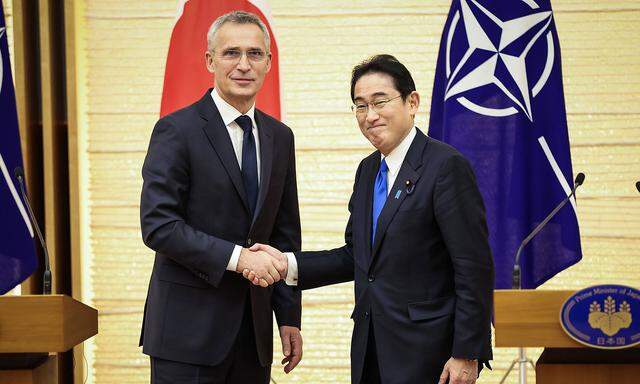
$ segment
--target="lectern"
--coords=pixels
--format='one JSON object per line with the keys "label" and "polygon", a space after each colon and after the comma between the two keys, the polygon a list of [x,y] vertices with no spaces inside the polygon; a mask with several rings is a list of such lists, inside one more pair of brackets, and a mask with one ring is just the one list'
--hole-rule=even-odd
{"label": "lectern", "polygon": [[55,359],[57,353],[68,351],[76,345],[98,333],[98,311],[66,295],[24,295],[22,296],[0,296],[0,366],[0,384],[54,384],[58,383]]}
{"label": "lectern", "polygon": [[589,348],[575,341],[566,334],[560,325],[560,313],[563,303],[575,292],[564,290],[560,291],[544,290],[496,290],[494,294],[495,310],[495,347],[544,347],[544,351],[536,363],[536,384],[565,384],[569,383],[590,384],[604,384],[608,383],[625,384],[636,384],[640,382],[640,347],[616,350],[604,350]]}

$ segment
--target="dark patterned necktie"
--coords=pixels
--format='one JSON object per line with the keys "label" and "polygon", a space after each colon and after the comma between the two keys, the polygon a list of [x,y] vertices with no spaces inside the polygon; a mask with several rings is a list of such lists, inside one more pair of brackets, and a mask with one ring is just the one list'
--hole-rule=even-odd
{"label": "dark patterned necktie", "polygon": [[252,215],[254,214],[257,202],[258,192],[259,188],[258,183],[257,160],[255,139],[252,133],[252,123],[251,118],[245,115],[241,115],[235,120],[243,130],[242,164],[242,174],[243,182],[247,196],[250,209]]}

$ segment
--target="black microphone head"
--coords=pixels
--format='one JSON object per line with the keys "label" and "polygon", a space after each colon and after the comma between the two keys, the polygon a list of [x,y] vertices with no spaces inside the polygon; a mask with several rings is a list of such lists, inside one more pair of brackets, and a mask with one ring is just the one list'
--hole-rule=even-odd
{"label": "black microphone head", "polygon": [[24,173],[22,167],[18,166],[14,168],[14,175],[16,178],[17,179],[22,180],[24,177]]}
{"label": "black microphone head", "polygon": [[585,174],[581,172],[576,176],[574,184],[577,186],[578,186],[582,185],[585,179]]}
{"label": "black microphone head", "polygon": [[635,185],[638,191],[639,193],[640,191],[640,181],[637,181]]}

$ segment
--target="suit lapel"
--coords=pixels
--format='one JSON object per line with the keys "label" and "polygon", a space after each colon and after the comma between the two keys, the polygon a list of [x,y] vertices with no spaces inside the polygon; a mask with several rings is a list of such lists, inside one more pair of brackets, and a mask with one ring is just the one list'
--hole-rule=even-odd
{"label": "suit lapel", "polygon": [[243,203],[245,209],[248,214],[250,213],[248,199],[245,191],[239,166],[228,132],[220,114],[210,94],[211,88],[198,103],[198,109],[201,116],[207,122],[203,129],[210,143],[220,159]]}
{"label": "suit lapel", "polygon": [[272,127],[265,122],[261,112],[256,109],[255,112],[255,117],[258,130],[260,145],[260,153],[261,165],[259,193],[255,213],[253,219],[254,223],[260,212],[266,198],[269,186],[273,160],[274,143]]}
{"label": "suit lapel", "polygon": [[375,259],[387,229],[398,209],[406,197],[407,193],[411,186],[415,187],[420,177],[419,169],[422,167],[422,156],[424,148],[427,142],[426,137],[419,129],[407,153],[392,187],[380,215],[375,236],[375,241],[372,248],[370,267]]}

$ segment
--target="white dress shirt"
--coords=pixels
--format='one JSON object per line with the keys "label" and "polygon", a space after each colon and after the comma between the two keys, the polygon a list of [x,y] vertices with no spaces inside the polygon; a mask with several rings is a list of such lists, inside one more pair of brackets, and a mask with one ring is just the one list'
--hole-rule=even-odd
{"label": "white dress shirt", "polygon": [[[381,161],[385,158],[388,167],[387,176],[387,195],[389,195],[407,153],[417,133],[417,128],[413,127],[409,133],[389,155],[385,156],[381,154]],[[288,268],[287,275],[285,279],[286,284],[292,286],[297,286],[298,272],[297,261],[294,254],[290,252],[284,253],[288,260]]]}
{"label": "white dress shirt", "polygon": [[[238,117],[242,115],[239,111],[224,100],[214,88],[211,92],[211,96],[218,110],[227,129],[240,169],[242,168],[243,130],[235,121]],[[255,104],[245,114],[252,120],[252,132],[256,146],[258,185],[260,181],[260,148],[259,137],[257,127],[255,120]],[[242,246],[236,244],[227,266],[227,270],[236,271],[238,261]]]}

